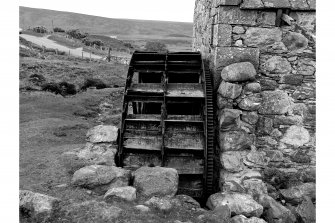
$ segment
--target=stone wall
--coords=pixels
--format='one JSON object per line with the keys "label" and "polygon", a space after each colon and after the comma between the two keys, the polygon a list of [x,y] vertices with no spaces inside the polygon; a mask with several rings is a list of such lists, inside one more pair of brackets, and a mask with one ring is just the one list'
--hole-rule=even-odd
{"label": "stone wall", "polygon": [[315,0],[196,0],[194,18],[193,50],[202,52],[203,58],[209,61],[214,81],[214,86],[217,93],[217,134],[219,163],[220,167],[219,187],[222,192],[228,191],[249,193],[254,195],[252,188],[255,184],[242,179],[263,179],[257,184],[259,189],[265,184],[267,193],[277,199],[283,196],[280,192],[305,183],[315,182],[315,31]]}

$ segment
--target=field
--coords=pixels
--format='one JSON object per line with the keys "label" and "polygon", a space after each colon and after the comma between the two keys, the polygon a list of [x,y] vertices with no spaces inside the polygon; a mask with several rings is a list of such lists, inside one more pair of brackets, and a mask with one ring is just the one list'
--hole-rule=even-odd
{"label": "field", "polygon": [[192,23],[157,21],[140,20],[122,19],[117,19],[67,12],[63,12],[51,10],[30,8],[20,6],[20,28],[27,29],[38,25],[41,26],[45,26],[48,30],[52,29],[50,21],[53,21],[55,27],[59,27],[66,30],[71,29],[78,29],[93,35],[104,36],[104,38],[112,36],[117,36],[118,39],[130,42],[135,46],[144,46],[146,41],[158,40],[169,45],[168,46],[169,50],[178,51],[191,51],[192,41]]}

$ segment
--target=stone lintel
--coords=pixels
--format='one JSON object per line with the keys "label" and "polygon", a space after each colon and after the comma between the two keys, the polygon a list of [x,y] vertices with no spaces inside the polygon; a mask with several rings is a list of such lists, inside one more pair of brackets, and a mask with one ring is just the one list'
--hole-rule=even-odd
{"label": "stone lintel", "polygon": [[223,6],[235,6],[239,5],[242,1],[243,0],[215,0],[216,2],[215,1],[215,6],[217,7],[222,5]]}
{"label": "stone lintel", "polygon": [[257,15],[257,11],[255,10],[242,10],[241,11],[239,7],[229,6],[220,6],[218,12],[218,19],[217,23],[222,24],[231,24],[248,25],[252,25],[250,26],[256,25]]}

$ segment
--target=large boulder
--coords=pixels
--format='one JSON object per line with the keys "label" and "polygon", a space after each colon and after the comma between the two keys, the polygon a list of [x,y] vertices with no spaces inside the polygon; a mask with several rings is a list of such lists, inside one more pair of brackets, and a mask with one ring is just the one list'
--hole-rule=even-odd
{"label": "large boulder", "polygon": [[316,222],[316,210],[314,205],[309,197],[304,197],[302,203],[298,205],[296,209],[295,210],[296,213],[303,223],[312,223]]}
{"label": "large boulder", "polygon": [[124,186],[126,187],[114,187],[108,190],[104,196],[104,199],[110,200],[108,199],[115,200],[113,199],[121,200],[132,201],[136,200],[136,190],[134,187],[128,186]]}
{"label": "large boulder", "polygon": [[90,200],[92,201],[87,201],[80,203],[74,203],[68,206],[64,207],[65,214],[67,218],[71,219],[73,220],[68,222],[115,222],[115,221],[121,214],[123,210],[121,208],[114,206],[110,205],[103,201],[100,202],[95,200]]}
{"label": "large boulder", "polygon": [[263,100],[263,101],[258,112],[261,114],[276,115],[276,114],[280,115],[282,114],[289,113],[288,112],[293,104],[292,98],[290,98],[286,92],[279,90],[275,91],[265,91],[261,93]]}
{"label": "large boulder", "polygon": [[251,195],[247,194],[234,193],[228,192],[224,192],[220,193],[212,194],[208,199],[206,205],[212,210],[220,206],[227,205],[230,209],[232,215],[241,215],[239,214],[249,217],[253,217],[251,216],[260,217],[263,212],[263,207],[253,199]]}
{"label": "large boulder", "polygon": [[236,151],[248,149],[252,146],[255,140],[255,135],[251,134],[246,133],[248,132],[242,131],[232,131],[224,132],[220,131],[219,134],[219,142],[220,150],[223,151]]}
{"label": "large boulder", "polygon": [[263,220],[263,219],[255,217],[248,218],[243,215],[237,215],[232,218],[231,219],[231,223],[265,223],[267,222]]}
{"label": "large boulder", "polygon": [[86,135],[87,139],[88,142],[97,143],[114,143],[117,141],[118,133],[118,128],[114,126],[110,125],[98,125],[89,130],[88,131]]}
{"label": "large boulder", "polygon": [[222,81],[219,87],[218,92],[222,97],[230,99],[235,99],[241,94],[242,90],[242,86],[238,84],[231,83],[223,81]]}
{"label": "large boulder", "polygon": [[252,63],[248,62],[242,62],[240,63],[235,63],[225,67],[222,71],[221,73],[221,77],[224,81],[229,82],[236,82],[251,81],[255,80],[256,72],[256,71]]}
{"label": "large boulder", "polygon": [[279,203],[271,197],[267,195],[261,195],[259,198],[259,203],[265,208],[265,212],[264,215],[267,221],[270,222],[284,222],[291,223],[295,222],[296,218],[295,217],[290,210]]}
{"label": "large boulder", "polygon": [[128,186],[130,177],[130,171],[120,168],[112,166],[94,165],[90,165],[92,166],[87,166],[80,169],[75,172],[72,179],[72,183],[73,185],[91,189],[99,194],[103,194],[107,192],[107,190],[113,187],[117,187]]}
{"label": "large boulder", "polygon": [[308,196],[309,197],[313,200],[315,200],[316,196],[316,184],[314,183],[305,183],[295,186],[293,186],[287,189],[281,189],[280,192],[286,201],[293,204],[297,204],[301,203],[304,199],[304,196]]}
{"label": "large boulder", "polygon": [[171,196],[171,197],[175,195],[178,189],[178,183],[179,179],[177,170],[172,168],[156,167],[142,167],[138,169],[133,173],[134,179],[134,186],[137,190],[138,194],[145,197],[158,196]]}
{"label": "large boulder", "polygon": [[86,145],[80,148],[75,149],[67,152],[64,152],[61,156],[60,161],[65,167],[69,173],[73,173],[83,167],[93,165],[95,164],[100,165],[115,166],[115,155],[117,151],[116,146],[109,143],[102,143],[96,144],[90,143],[86,143]]}
{"label": "large boulder", "polygon": [[51,218],[52,216],[58,208],[59,206],[60,200],[56,198],[46,195],[26,190],[20,190],[19,193],[19,202],[20,216],[26,218],[28,218],[34,222],[44,222]]}
{"label": "large boulder", "polygon": [[301,146],[309,142],[310,140],[310,135],[308,131],[308,130],[301,126],[298,126],[294,125],[289,127],[283,137],[280,141],[287,144],[297,147]]}

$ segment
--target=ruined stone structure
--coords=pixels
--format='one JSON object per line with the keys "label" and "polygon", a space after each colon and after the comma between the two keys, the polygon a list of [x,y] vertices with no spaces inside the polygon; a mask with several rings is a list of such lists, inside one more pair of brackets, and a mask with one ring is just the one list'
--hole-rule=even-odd
{"label": "ruined stone structure", "polygon": [[[310,191],[315,189],[315,31],[315,15],[316,5],[315,0],[196,0],[194,18],[193,50],[202,52],[203,57],[209,62],[217,95],[217,161],[220,171],[218,175],[218,190],[224,192],[234,192],[244,194],[249,194],[265,208],[270,204],[259,197],[262,193],[270,196],[278,201],[284,197],[286,205],[275,203],[296,213],[303,200],[299,199],[305,195],[315,202],[315,192],[311,195]],[[273,217],[273,213],[262,213],[269,222],[280,222],[272,219],[282,219],[282,216]],[[293,191],[297,186],[301,194],[292,196]],[[296,214],[297,218],[304,219],[308,217]],[[212,197],[208,202],[213,202],[218,197]]]}

